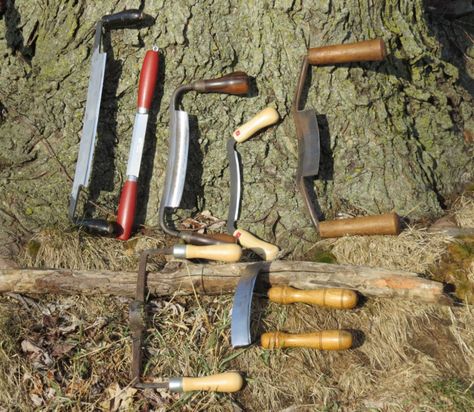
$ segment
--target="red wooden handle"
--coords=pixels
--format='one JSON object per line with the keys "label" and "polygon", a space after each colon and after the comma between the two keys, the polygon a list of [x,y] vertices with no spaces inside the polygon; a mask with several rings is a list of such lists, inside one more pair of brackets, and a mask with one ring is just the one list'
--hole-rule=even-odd
{"label": "red wooden handle", "polygon": [[147,51],[143,63],[140,75],[139,83],[137,107],[148,110],[150,109],[153,96],[158,74],[159,64],[159,53],[158,48],[154,47],[153,50]]}
{"label": "red wooden handle", "polygon": [[121,240],[128,240],[131,234],[134,221],[135,211],[136,207],[137,189],[137,181],[133,181],[127,180],[124,185],[120,198],[118,210],[117,223],[120,229],[121,233],[117,238]]}

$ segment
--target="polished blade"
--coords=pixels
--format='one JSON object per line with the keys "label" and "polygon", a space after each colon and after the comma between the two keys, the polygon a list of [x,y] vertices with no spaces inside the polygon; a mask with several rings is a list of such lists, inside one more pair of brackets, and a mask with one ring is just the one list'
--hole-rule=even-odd
{"label": "polished blade", "polygon": [[245,273],[241,276],[235,292],[232,310],[231,323],[231,343],[233,348],[250,345],[251,341],[250,325],[251,321],[251,307],[254,285],[260,269],[260,265],[257,263],[248,266]]}
{"label": "polished blade", "polygon": [[171,111],[170,138],[168,160],[166,174],[166,178],[160,207],[165,208],[177,208],[180,204],[183,192],[185,180],[187,165],[189,141],[189,121],[187,112],[176,110]]}
{"label": "polished blade", "polygon": [[230,169],[230,200],[227,221],[227,232],[232,235],[236,228],[236,222],[239,215],[239,211],[241,195],[241,180],[239,156],[237,151],[235,149],[235,141],[233,138],[229,138],[227,142],[227,153]]}
{"label": "polished blade", "polygon": [[144,145],[146,133],[148,118],[148,114],[136,113],[135,119],[133,128],[132,137],[126,174],[128,176],[133,176],[138,178],[140,169],[142,156]]}
{"label": "polished blade", "polygon": [[313,109],[294,112],[294,121],[296,126],[296,130],[298,138],[299,159],[301,176],[305,177],[317,175],[319,170],[320,156],[320,139],[316,113]]}
{"label": "polished blade", "polygon": [[74,218],[75,211],[80,189],[88,186],[90,176],[92,168],[95,145],[97,127],[99,115],[106,60],[106,53],[100,52],[99,47],[96,47],[93,53],[91,61],[91,74],[89,82],[85,113],[77,163],[70,199],[69,214],[70,219]]}

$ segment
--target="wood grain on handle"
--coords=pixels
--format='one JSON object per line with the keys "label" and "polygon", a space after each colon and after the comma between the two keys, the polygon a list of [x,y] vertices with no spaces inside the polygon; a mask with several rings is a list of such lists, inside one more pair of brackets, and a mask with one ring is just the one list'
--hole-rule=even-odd
{"label": "wood grain on handle", "polygon": [[309,64],[316,65],[320,65],[357,62],[366,61],[382,61],[386,56],[386,50],[384,41],[381,39],[375,39],[354,43],[337,45],[333,45],[313,48],[308,49],[308,54],[307,56]]}
{"label": "wood grain on handle", "polygon": [[233,134],[234,139],[239,143],[241,143],[245,141],[261,129],[276,123],[279,119],[279,114],[274,108],[268,107],[258,113],[251,119],[234,131]]}
{"label": "wood grain on handle", "polygon": [[230,393],[239,391],[242,387],[244,382],[242,376],[236,372],[227,372],[225,373],[218,374],[202,377],[186,377],[182,378],[182,384],[183,392],[195,391],[224,392]]}
{"label": "wood grain on handle", "polygon": [[218,245],[199,246],[191,245],[186,245],[186,251],[185,257],[188,259],[192,259],[196,258],[213,260],[227,262],[236,262],[240,260],[242,252],[242,250],[240,246],[236,244],[220,244]]}
{"label": "wood grain on handle", "polygon": [[248,93],[250,88],[250,80],[248,76],[245,72],[237,71],[239,72],[234,72],[219,78],[195,81],[192,85],[193,89],[199,92],[203,92],[207,93],[211,92],[218,93],[222,93],[238,95],[244,95]]}
{"label": "wood grain on handle", "polygon": [[387,214],[367,216],[345,219],[341,219],[319,222],[319,233],[321,238],[341,237],[347,235],[398,235],[400,232],[400,217],[395,213],[387,213]]}
{"label": "wood grain on handle", "polygon": [[289,334],[281,332],[268,332],[261,335],[261,344],[263,348],[269,349],[273,349],[293,347],[300,347],[323,350],[344,350],[349,349],[352,345],[352,335],[350,332],[342,330],[328,330],[319,332],[303,334]]}
{"label": "wood grain on handle", "polygon": [[301,290],[286,286],[277,286],[269,289],[268,296],[271,301],[282,304],[299,303],[303,303],[338,309],[352,309],[357,305],[358,299],[357,293],[349,289],[339,289],[335,288],[308,290]]}
{"label": "wood grain on handle", "polygon": [[264,241],[258,238],[249,232],[245,230],[241,229],[237,229],[233,234],[234,237],[237,238],[239,243],[245,248],[251,249],[253,251],[265,260],[270,261],[276,259],[279,252],[279,248],[275,245]]}

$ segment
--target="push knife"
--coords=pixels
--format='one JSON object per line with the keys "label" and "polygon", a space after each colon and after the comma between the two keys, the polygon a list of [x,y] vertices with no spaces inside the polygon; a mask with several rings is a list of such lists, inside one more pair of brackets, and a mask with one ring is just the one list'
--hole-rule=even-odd
{"label": "push knife", "polygon": [[239,215],[242,189],[241,188],[240,156],[236,148],[236,143],[243,143],[260,130],[275,123],[279,120],[279,113],[273,108],[268,107],[258,113],[250,120],[235,130],[227,142],[227,153],[230,169],[230,200],[227,221],[227,232],[236,238],[243,247],[251,249],[265,260],[274,260],[277,256],[279,251],[278,247],[270,243],[263,241],[244,229],[237,228],[237,222]]}
{"label": "push knife", "polygon": [[118,229],[120,232],[117,237],[121,240],[126,240],[130,238],[131,233],[134,221],[136,205],[138,180],[145,138],[148,119],[148,114],[152,101],[159,69],[159,50],[155,45],[152,50],[147,51],[143,63],[139,81],[137,108],[133,130],[128,162],[126,171],[127,179],[123,187],[119,203],[117,218]]}

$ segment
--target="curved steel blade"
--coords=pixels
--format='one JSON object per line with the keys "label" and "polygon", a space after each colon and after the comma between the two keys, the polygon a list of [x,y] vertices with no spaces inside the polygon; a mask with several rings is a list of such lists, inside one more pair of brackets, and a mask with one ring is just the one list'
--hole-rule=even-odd
{"label": "curved steel blade", "polygon": [[189,121],[187,112],[178,110],[172,110],[171,115],[169,150],[165,182],[160,208],[177,208],[180,204],[183,192],[185,180],[187,165],[189,141]]}
{"label": "curved steel blade", "polygon": [[239,216],[239,212],[241,195],[241,184],[240,165],[238,152],[235,149],[235,141],[232,137],[227,140],[227,153],[230,169],[230,200],[227,221],[227,232],[232,235],[236,228],[236,222]]}

